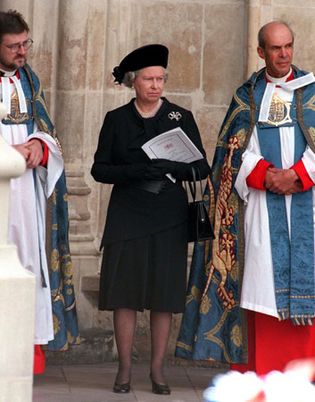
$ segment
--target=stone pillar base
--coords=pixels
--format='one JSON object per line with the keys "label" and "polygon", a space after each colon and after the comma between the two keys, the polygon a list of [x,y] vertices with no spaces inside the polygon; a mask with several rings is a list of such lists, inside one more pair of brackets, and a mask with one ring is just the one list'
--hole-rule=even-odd
{"label": "stone pillar base", "polygon": [[0,245],[0,329],[1,360],[0,365],[0,402],[18,402],[23,401],[28,402],[32,402],[33,367],[34,341],[35,297],[35,276],[23,268],[20,264],[17,254],[16,246],[12,245]]}

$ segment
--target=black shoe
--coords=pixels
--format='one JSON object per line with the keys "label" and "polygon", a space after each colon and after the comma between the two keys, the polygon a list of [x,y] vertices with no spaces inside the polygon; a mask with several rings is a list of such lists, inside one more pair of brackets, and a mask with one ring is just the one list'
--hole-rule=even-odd
{"label": "black shoe", "polygon": [[122,384],[120,384],[115,381],[113,388],[113,392],[118,393],[129,393],[130,391],[130,381],[126,383]]}
{"label": "black shoe", "polygon": [[153,380],[152,376],[150,373],[150,377],[152,385],[152,393],[162,395],[169,395],[171,392],[170,388],[167,384],[163,384],[157,383]]}

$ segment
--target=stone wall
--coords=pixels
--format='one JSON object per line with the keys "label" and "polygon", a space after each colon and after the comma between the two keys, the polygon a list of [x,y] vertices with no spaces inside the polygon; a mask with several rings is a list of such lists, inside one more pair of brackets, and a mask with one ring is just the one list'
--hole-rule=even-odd
{"label": "stone wall", "polygon": [[[295,63],[308,70],[313,70],[315,58],[313,38],[315,31],[315,0],[305,0],[301,3],[293,0],[90,0],[2,0],[0,10],[15,8],[23,13],[30,25],[34,44],[29,61],[40,75],[51,113],[63,146],[68,180],[71,224],[70,228],[71,248],[76,269],[75,278],[80,327],[82,331],[94,328],[112,329],[111,314],[97,311],[97,281],[101,255],[98,250],[100,238],[102,233],[111,186],[96,184],[89,174],[101,124],[107,111],[127,102],[133,94],[130,90],[113,85],[111,70],[128,52],[137,47],[149,43],[163,43],[169,47],[169,77],[165,94],[170,100],[190,109],[195,115],[210,162],[212,158],[217,135],[233,92],[251,73],[263,65],[256,55],[257,31],[261,25],[273,19],[283,19],[290,23],[296,34],[295,50]],[[148,338],[148,314],[139,314],[137,345],[139,351],[144,344],[146,351],[149,343],[142,340]],[[170,349],[172,354],[180,318],[175,316]]]}

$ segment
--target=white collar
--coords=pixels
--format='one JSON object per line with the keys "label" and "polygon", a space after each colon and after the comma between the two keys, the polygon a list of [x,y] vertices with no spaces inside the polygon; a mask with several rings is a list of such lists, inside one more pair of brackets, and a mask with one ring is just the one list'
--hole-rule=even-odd
{"label": "white collar", "polygon": [[282,80],[278,81],[268,82],[265,89],[261,104],[260,112],[258,120],[260,122],[267,122],[269,117],[269,112],[274,92],[277,85],[283,89],[289,92],[293,93],[297,89],[315,82],[315,79],[313,73],[309,73],[305,75],[287,82],[284,82],[289,75],[287,77],[275,78],[267,75],[266,71],[266,78],[274,80]]}
{"label": "white collar", "polygon": [[267,69],[266,72],[266,78],[270,81],[274,83],[281,83],[286,82],[287,78],[291,75],[292,71],[292,68],[290,68],[289,72],[284,76],[279,78],[273,77],[272,76],[268,74]]}
{"label": "white collar", "polygon": [[17,70],[16,68],[14,71],[6,71],[2,69],[0,69],[1,75],[2,76],[7,77],[11,77],[15,75]]}

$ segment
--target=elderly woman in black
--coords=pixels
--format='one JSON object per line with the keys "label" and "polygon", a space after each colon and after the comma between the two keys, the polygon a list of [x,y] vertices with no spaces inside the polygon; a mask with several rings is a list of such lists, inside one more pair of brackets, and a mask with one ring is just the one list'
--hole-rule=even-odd
{"label": "elderly woman in black", "polygon": [[[170,390],[163,375],[163,361],[166,350],[173,313],[182,313],[185,305],[187,255],[187,196],[181,182],[192,178],[191,165],[198,167],[201,178],[205,178],[210,170],[197,126],[191,112],[171,103],[162,95],[167,75],[168,50],[164,45],[154,44],[141,47],[128,54],[113,71],[116,82],[134,88],[136,96],[129,103],[107,113],[102,127],[91,173],[96,181],[114,184],[108,209],[106,224],[102,241],[103,255],[100,283],[99,310],[113,310],[115,336],[119,355],[119,367],[114,386],[114,392],[126,393],[130,391],[131,358],[137,311],[150,310],[151,352],[150,377],[152,384],[152,392],[159,394],[169,394]],[[200,151],[204,158],[190,164],[162,159],[150,160],[141,148],[144,143],[162,133],[179,126]],[[175,183],[165,175],[170,174],[176,179]]]}

